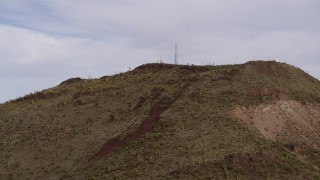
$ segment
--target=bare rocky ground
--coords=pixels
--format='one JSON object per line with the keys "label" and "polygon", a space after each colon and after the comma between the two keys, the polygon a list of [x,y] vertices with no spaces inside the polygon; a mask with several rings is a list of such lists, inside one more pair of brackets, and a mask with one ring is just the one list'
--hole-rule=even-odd
{"label": "bare rocky ground", "polygon": [[263,136],[269,139],[283,142],[304,143],[308,144],[319,150],[320,145],[320,106],[309,104],[302,104],[299,102],[291,100],[280,100],[272,103],[249,107],[243,107],[239,106],[234,108],[231,113],[235,118],[248,125],[260,132]]}

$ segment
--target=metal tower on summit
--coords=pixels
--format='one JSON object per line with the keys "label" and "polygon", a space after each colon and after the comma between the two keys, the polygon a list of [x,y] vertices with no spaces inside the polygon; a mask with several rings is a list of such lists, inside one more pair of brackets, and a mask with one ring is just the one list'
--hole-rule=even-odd
{"label": "metal tower on summit", "polygon": [[176,42],[175,47],[175,56],[174,63],[177,64],[178,64],[178,45]]}

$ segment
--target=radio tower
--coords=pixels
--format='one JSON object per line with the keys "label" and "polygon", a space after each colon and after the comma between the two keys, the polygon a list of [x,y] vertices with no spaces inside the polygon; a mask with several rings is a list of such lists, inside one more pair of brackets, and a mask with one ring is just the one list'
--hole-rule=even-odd
{"label": "radio tower", "polygon": [[176,42],[175,47],[175,58],[174,62],[177,66],[178,62],[178,45]]}

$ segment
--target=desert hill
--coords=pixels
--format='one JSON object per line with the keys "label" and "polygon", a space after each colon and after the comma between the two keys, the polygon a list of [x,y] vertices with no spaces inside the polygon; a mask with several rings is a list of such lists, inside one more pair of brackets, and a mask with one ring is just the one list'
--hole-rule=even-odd
{"label": "desert hill", "polygon": [[192,178],[239,179],[263,179],[267,178],[282,179],[305,179],[320,178],[320,82],[300,69],[286,64],[273,61],[252,61],[244,64],[216,66],[204,66],[160,64],[146,64],[128,72],[96,79],[87,79],[73,78],[65,81],[56,87],[22,97],[0,105],[0,177],[7,179],[89,179],[131,178],[162,179]]}

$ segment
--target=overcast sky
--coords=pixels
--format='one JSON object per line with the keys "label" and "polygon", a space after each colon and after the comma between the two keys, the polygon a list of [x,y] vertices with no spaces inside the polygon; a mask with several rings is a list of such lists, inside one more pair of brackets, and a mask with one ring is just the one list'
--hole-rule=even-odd
{"label": "overcast sky", "polygon": [[35,91],[55,86],[64,80],[73,77],[99,77],[125,71],[145,63],[155,62],[161,58],[168,63],[173,63],[174,55],[174,44],[179,43],[179,63],[202,64],[210,63],[221,64],[243,63],[253,59],[276,59],[299,67],[320,79],[320,20],[320,0],[170,0],[0,0],[0,103]]}

